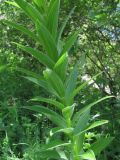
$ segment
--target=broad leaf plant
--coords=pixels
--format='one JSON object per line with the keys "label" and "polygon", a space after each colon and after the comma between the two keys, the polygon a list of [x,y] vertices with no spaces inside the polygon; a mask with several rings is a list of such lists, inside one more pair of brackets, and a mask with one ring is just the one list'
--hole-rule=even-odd
{"label": "broad leaf plant", "polygon": [[[43,71],[43,75],[38,75],[32,72],[25,69],[19,68],[19,72],[20,71],[26,74],[25,78],[40,86],[49,93],[50,97],[41,97],[41,96],[30,99],[33,101],[49,104],[50,108],[42,105],[26,106],[24,108],[41,113],[54,123],[54,128],[51,128],[49,140],[40,150],[40,158],[46,160],[50,159],[61,160],[95,160],[97,155],[111,142],[112,138],[110,137],[103,137],[98,139],[90,145],[89,149],[84,150],[85,136],[86,132],[94,128],[104,124],[108,122],[107,120],[96,121],[91,124],[89,123],[90,115],[91,108],[98,103],[110,97],[105,97],[86,106],[82,108],[79,107],[79,111],[75,112],[76,105],[74,101],[75,96],[85,87],[89,84],[89,81],[85,82],[79,86],[77,85],[78,69],[78,64],[76,64],[68,76],[68,65],[69,51],[75,42],[77,38],[79,33],[79,29],[70,34],[66,39],[62,39],[62,35],[67,23],[73,12],[75,8],[73,8],[64,21],[60,27],[58,26],[60,6],[60,0],[53,0],[49,1],[45,0],[32,0],[31,4],[25,0],[16,0],[13,2],[7,2],[23,10],[26,15],[30,18],[34,26],[34,30],[31,30],[20,24],[12,22],[13,21],[4,20],[4,23],[11,27],[13,27],[26,35],[33,40],[43,48],[43,52],[38,49],[27,46],[14,42],[20,49],[36,58],[39,62],[45,66],[45,68]],[[62,140],[62,136],[64,135],[64,140]],[[53,108],[53,107],[55,107],[55,112]]]}

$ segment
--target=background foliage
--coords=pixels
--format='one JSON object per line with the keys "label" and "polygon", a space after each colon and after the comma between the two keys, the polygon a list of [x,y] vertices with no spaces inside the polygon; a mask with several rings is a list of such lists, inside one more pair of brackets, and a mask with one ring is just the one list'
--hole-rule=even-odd
{"label": "background foliage", "polygon": [[[116,160],[120,159],[120,148],[119,150],[120,140],[119,136],[120,128],[120,102],[119,98],[120,88],[120,82],[119,78],[120,72],[120,49],[119,45],[120,41],[120,2],[117,0],[98,0],[94,1],[90,0],[89,1],[77,0],[72,1],[70,0],[61,1],[61,9],[60,22],[62,23],[63,19],[74,6],[76,6],[75,10],[65,30],[63,37],[64,39],[71,32],[80,26],[81,30],[79,36],[74,46],[70,51],[71,57],[69,64],[72,68],[74,62],[79,58],[81,63],[79,79],[80,84],[85,80],[103,70],[102,76],[100,76],[87,88],[82,91],[76,99],[80,106],[87,104],[106,95],[115,95],[116,97],[110,100],[103,102],[99,105],[98,104],[92,114],[96,114],[96,119],[102,118],[110,121],[109,125],[100,128],[98,132],[107,133],[115,137],[115,138],[111,145],[102,153],[98,159],[111,160]],[[14,69],[18,66],[40,73],[43,67],[34,59],[17,48],[10,42],[16,41],[23,42],[32,46],[34,46],[34,42],[30,39],[14,29],[6,26],[2,23],[0,23],[0,94],[0,156],[2,160],[20,158],[27,159],[36,159],[35,154],[39,149],[41,143],[47,140],[47,132],[52,124],[42,115],[36,113],[31,115],[31,112],[26,112],[20,109],[21,106],[26,104],[29,99],[40,94],[44,94],[43,90],[26,80]],[[12,21],[21,22],[31,28],[29,18],[23,14],[23,12],[5,2],[5,0],[0,0],[0,18],[1,20],[5,18]],[[94,132],[87,134],[88,142],[92,138],[94,138]],[[91,117],[93,120],[95,117]]]}

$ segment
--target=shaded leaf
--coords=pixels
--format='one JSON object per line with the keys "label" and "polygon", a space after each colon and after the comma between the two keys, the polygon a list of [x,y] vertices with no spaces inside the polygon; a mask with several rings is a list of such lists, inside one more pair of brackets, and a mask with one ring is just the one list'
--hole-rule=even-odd
{"label": "shaded leaf", "polygon": [[58,108],[60,110],[62,110],[64,107],[65,106],[61,103],[55,100],[47,98],[41,97],[37,97],[30,100],[32,101],[36,101],[45,102],[49,104],[51,104]]}
{"label": "shaded leaf", "polygon": [[99,153],[106,148],[112,141],[114,138],[112,137],[100,137],[96,142],[91,145],[91,149],[94,151],[95,155],[101,154]]}
{"label": "shaded leaf", "polygon": [[66,127],[66,123],[62,116],[61,116],[55,112],[45,107],[37,105],[33,105],[35,106],[24,106],[24,108],[34,111],[36,111],[42,113],[49,119],[54,123],[59,126],[62,127]]}
{"label": "shaded leaf", "polygon": [[30,54],[40,61],[41,63],[50,68],[53,68],[54,66],[54,61],[51,60],[53,59],[51,59],[46,55],[41,52],[30,47],[27,47],[17,43],[14,44],[17,44],[18,47]]}
{"label": "shaded leaf", "polygon": [[3,23],[7,24],[7,25],[16,29],[22,32],[27,35],[31,38],[35,40],[36,41],[38,41],[38,37],[31,31],[25,27],[19,24],[6,20],[4,20]]}

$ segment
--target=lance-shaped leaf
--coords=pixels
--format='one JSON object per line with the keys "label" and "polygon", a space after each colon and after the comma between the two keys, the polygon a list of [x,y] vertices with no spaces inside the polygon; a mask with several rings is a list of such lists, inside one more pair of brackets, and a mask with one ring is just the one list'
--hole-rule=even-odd
{"label": "lance-shaped leaf", "polygon": [[48,30],[49,30],[52,35],[54,39],[55,40],[56,40],[58,25],[58,18],[59,14],[60,0],[55,0],[50,7],[48,14],[47,25]]}
{"label": "lance-shaped leaf", "polygon": [[65,88],[63,83],[59,76],[53,71],[49,69],[46,69],[44,72],[44,76],[48,83],[48,84],[52,85],[51,86],[57,93],[61,98],[64,97],[65,93]]}
{"label": "lance-shaped leaf", "polygon": [[76,86],[77,81],[77,77],[78,73],[77,65],[76,64],[69,76],[66,82],[66,86],[65,95],[66,105],[68,105],[68,106],[72,105],[73,101],[72,103],[73,98],[72,100],[71,96]]}
{"label": "lance-shaped leaf", "polygon": [[16,70],[23,73],[27,75],[28,76],[21,76],[24,78],[30,81],[39,86],[43,88],[48,92],[54,94],[55,94],[57,93],[53,91],[55,90],[51,90],[53,89],[49,86],[48,85],[46,81],[43,76],[40,76],[40,75],[28,70],[21,68],[18,67],[14,69],[16,69]]}
{"label": "lance-shaped leaf", "polygon": [[57,151],[59,155],[62,160],[68,160],[67,155],[66,157],[65,151],[61,150],[63,149],[57,148],[56,151]]}
{"label": "lance-shaped leaf", "polygon": [[91,124],[91,125],[81,132],[77,133],[77,135],[81,134],[82,133],[90,130],[91,129],[95,128],[104,124],[108,123],[108,120],[100,120],[102,121],[97,121]]}
{"label": "lance-shaped leaf", "polygon": [[54,40],[51,34],[45,26],[41,23],[36,23],[37,30],[39,39],[41,44],[45,47],[44,48],[46,51],[48,55],[52,60],[56,61],[58,57],[57,48]]}
{"label": "lance-shaped leaf", "polygon": [[4,1],[7,3],[16,7],[20,8],[18,4],[17,6],[17,3],[9,1]]}
{"label": "lance-shaped leaf", "polygon": [[42,1],[44,0],[33,0],[35,4],[36,4],[42,14],[46,8],[46,4],[47,6],[46,1],[47,0]]}
{"label": "lance-shaped leaf", "polygon": [[54,67],[54,71],[59,75],[63,82],[65,80],[67,67],[68,63],[68,54],[66,53],[62,55],[57,62]]}
{"label": "lance-shaped leaf", "polygon": [[70,12],[69,14],[65,19],[60,29],[58,37],[58,43],[60,41],[62,34],[65,28],[67,23],[75,9],[75,6]]}
{"label": "lance-shaped leaf", "polygon": [[26,1],[24,0],[15,0],[15,1],[23,10],[26,14],[28,16],[35,22],[38,21],[45,23],[43,17],[37,9],[32,5]]}
{"label": "lance-shaped leaf", "polygon": [[48,92],[53,94],[58,97],[59,97],[55,90],[49,85],[48,84],[46,81],[42,76],[38,77],[22,76],[25,78],[30,81],[43,88]]}
{"label": "lance-shaped leaf", "polygon": [[100,152],[106,148],[112,141],[114,138],[112,137],[99,137],[101,138],[97,139],[97,141],[91,145],[91,148],[94,152],[96,156],[99,154],[100,154]]}
{"label": "lance-shaped leaf", "polygon": [[74,109],[76,105],[76,103],[73,104],[73,105],[65,107],[62,111],[63,116],[67,118],[65,119],[67,119],[71,118],[74,112]]}
{"label": "lance-shaped leaf", "polygon": [[53,60],[51,59],[46,55],[41,52],[30,47],[27,47],[17,43],[14,43],[18,45],[17,46],[26,52],[30,54],[40,61],[41,63],[50,68],[53,68],[54,64],[55,64]]}
{"label": "lance-shaped leaf", "polygon": [[20,67],[17,67],[13,69],[15,69],[15,70],[20,72],[28,76],[30,76],[40,80],[42,79],[43,81],[43,77],[36,73],[28,70]]}
{"label": "lance-shaped leaf", "polygon": [[76,136],[77,135],[83,131],[85,129],[86,129],[88,121],[89,121],[90,115],[90,109],[87,110],[81,115],[76,123],[75,125],[74,123],[75,127],[73,132]]}
{"label": "lance-shaped leaf", "polygon": [[77,39],[78,35],[78,32],[74,32],[76,33],[71,33],[73,34],[69,36],[67,40],[65,40],[65,43],[61,54],[66,53],[64,52],[69,52],[69,51],[74,44]]}
{"label": "lance-shaped leaf", "polygon": [[53,128],[50,132],[50,136],[54,135],[54,134],[63,132],[64,133],[69,134],[73,132],[73,128],[65,128],[55,127],[57,128]]}
{"label": "lance-shaped leaf", "polygon": [[37,97],[30,100],[33,101],[43,102],[53,105],[60,110],[62,110],[64,107],[65,106],[61,103],[55,100],[48,98],[41,97]]}
{"label": "lance-shaped leaf", "polygon": [[47,144],[46,145],[44,148],[44,150],[52,150],[58,148],[58,147],[67,146],[71,144],[70,142],[64,142],[60,140],[56,140],[52,141]]}
{"label": "lance-shaped leaf", "polygon": [[85,82],[81,85],[76,88],[73,93],[72,97],[74,97],[84,88],[93,80],[98,77],[101,73],[98,74],[94,76],[89,80]]}
{"label": "lance-shaped leaf", "polygon": [[39,112],[43,114],[50,120],[57,125],[64,128],[65,126],[66,128],[66,123],[63,117],[58,114],[55,112],[43,106],[35,105],[33,106],[24,106],[24,108],[34,111],[35,111]]}
{"label": "lance-shaped leaf", "polygon": [[105,97],[104,97],[92,103],[91,103],[88,105],[79,110],[74,116],[73,119],[73,124],[75,124],[78,120],[81,115],[89,109],[92,109],[90,108],[104,100],[114,97],[112,96],[107,96]]}
{"label": "lance-shaped leaf", "polygon": [[19,24],[6,20],[4,20],[3,23],[7,24],[7,25],[16,29],[20,31],[28,36],[36,41],[39,41],[37,36],[31,31],[25,27]]}

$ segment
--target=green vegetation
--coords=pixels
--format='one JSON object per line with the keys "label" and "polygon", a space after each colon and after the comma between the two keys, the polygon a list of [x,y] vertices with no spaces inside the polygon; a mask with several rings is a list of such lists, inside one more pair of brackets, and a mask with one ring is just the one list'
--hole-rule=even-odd
{"label": "green vegetation", "polygon": [[21,0],[7,1],[1,0],[1,6],[0,17],[1,21],[0,25],[1,29],[0,56],[0,158],[3,160],[97,160],[113,160],[118,160],[120,157],[119,141],[120,143],[119,132],[119,127],[120,123],[119,116],[119,93],[120,88],[119,71],[120,67],[119,56],[119,43],[120,39],[119,32],[120,5],[119,1],[109,1],[104,0],[90,1],[74,0],[76,1],[67,0],[63,1],[57,0],[28,0]]}

